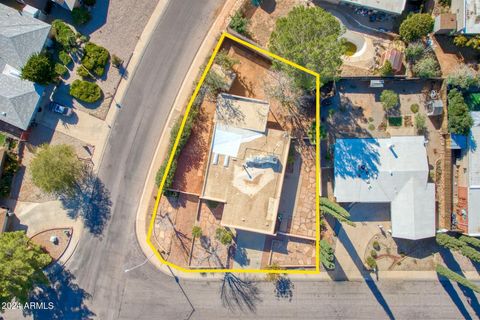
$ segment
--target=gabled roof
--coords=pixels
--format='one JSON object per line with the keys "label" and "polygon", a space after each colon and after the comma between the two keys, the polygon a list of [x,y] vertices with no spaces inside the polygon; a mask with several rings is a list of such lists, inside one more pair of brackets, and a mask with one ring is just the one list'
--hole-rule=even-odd
{"label": "gabled roof", "polygon": [[33,54],[41,51],[44,45],[50,30],[50,25],[30,16],[26,15],[2,4],[0,4],[0,68],[7,64],[18,69],[24,66],[30,56]]}
{"label": "gabled roof", "polygon": [[338,139],[335,144],[334,159],[335,186],[334,194],[338,202],[387,203],[391,203],[392,233],[394,237],[410,239],[418,239],[435,236],[435,199],[434,184],[428,182],[429,171],[424,136],[405,136],[386,139]]}

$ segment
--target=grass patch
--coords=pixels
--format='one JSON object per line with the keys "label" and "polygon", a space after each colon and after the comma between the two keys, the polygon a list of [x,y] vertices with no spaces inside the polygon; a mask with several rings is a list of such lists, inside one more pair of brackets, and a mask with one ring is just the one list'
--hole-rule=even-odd
{"label": "grass patch", "polygon": [[5,145],[6,139],[6,135],[5,135],[1,133],[0,134],[0,147]]}
{"label": "grass patch", "polygon": [[343,53],[347,56],[350,56],[354,55],[357,51],[357,46],[351,42],[347,41],[345,44],[345,53]]}
{"label": "grass patch", "polygon": [[402,126],[403,120],[403,118],[401,117],[388,117],[388,120],[389,126],[398,127]]}
{"label": "grass patch", "polygon": [[0,180],[0,197],[5,198],[9,196],[14,175],[18,171],[19,167],[19,163],[15,155],[9,152],[7,152],[5,156],[5,160],[2,174]]}

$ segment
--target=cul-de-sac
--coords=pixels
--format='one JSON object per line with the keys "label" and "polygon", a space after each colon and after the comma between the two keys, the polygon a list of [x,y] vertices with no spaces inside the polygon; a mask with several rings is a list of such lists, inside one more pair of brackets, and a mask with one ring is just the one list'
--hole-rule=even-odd
{"label": "cul-de-sac", "polygon": [[473,0],[0,0],[0,319],[475,319],[480,315],[480,1]]}

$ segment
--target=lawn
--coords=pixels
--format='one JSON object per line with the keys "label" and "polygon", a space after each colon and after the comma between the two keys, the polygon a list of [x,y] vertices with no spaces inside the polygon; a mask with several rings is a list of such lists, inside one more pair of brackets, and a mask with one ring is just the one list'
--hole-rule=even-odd
{"label": "lawn", "polygon": [[0,147],[5,145],[6,139],[6,135],[5,135],[1,133],[0,134]]}

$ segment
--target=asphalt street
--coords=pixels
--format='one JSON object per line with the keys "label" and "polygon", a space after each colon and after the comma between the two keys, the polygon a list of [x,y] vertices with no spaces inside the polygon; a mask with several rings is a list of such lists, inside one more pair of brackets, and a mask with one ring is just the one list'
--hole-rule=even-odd
{"label": "asphalt street", "polygon": [[[127,273],[123,270],[142,263],[145,259],[138,245],[134,231],[135,216],[148,169],[168,113],[195,54],[214,18],[214,14],[223,0],[171,0],[159,22],[128,89],[111,134],[99,174],[112,203],[110,219],[100,238],[85,232],[75,253],[68,264],[68,272],[59,275],[59,281],[54,289],[39,294],[38,301],[54,302],[54,309],[32,312],[35,319],[199,319],[321,319],[378,319],[387,318],[410,319],[444,319],[477,318],[464,293],[455,286],[433,282],[386,281],[374,282],[323,282],[299,281],[292,284],[285,281],[282,290],[276,293],[271,283],[252,284],[237,282],[238,290],[226,289],[222,298],[220,281],[186,281],[163,274],[147,263]],[[479,310],[474,296],[472,305]],[[18,317],[12,314],[8,319]]]}

